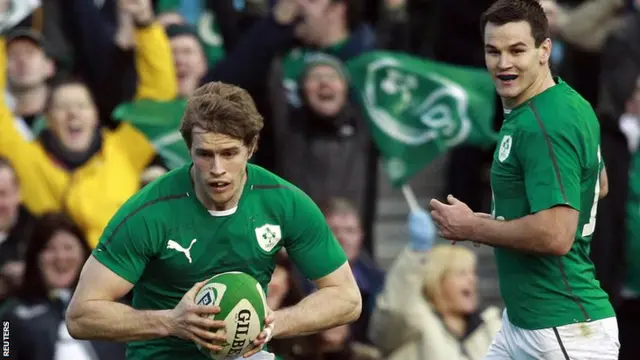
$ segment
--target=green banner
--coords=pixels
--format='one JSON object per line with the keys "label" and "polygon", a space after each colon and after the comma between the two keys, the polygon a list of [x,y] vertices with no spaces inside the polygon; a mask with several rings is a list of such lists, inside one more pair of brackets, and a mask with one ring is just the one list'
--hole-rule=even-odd
{"label": "green banner", "polygon": [[149,100],[143,100],[122,104],[115,109],[112,115],[115,120],[129,122],[144,134],[154,145],[158,154],[162,157],[166,165],[171,169],[181,166],[190,161],[189,151],[179,131],[180,122],[186,107],[186,100],[180,100],[161,102]]}
{"label": "green banner", "polygon": [[384,167],[394,187],[401,186],[437,157],[454,147],[462,144],[473,145],[484,148],[494,145],[497,137],[492,126],[495,109],[495,90],[491,77],[485,70],[453,66],[399,53],[381,52],[369,52],[347,62],[351,78],[351,85],[355,88],[371,130],[372,136],[384,159]]}

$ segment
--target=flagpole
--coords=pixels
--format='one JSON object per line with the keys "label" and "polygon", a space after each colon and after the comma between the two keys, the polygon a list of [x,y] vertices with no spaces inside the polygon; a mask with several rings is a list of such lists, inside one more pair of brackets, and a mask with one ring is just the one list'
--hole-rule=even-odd
{"label": "flagpole", "polygon": [[411,212],[417,212],[421,210],[421,208],[416,197],[411,188],[409,184],[404,184],[401,189],[404,196],[409,206]]}

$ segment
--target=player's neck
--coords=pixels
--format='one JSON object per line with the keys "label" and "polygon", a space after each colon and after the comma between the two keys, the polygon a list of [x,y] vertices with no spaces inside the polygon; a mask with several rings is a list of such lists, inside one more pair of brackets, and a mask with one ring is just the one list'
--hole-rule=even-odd
{"label": "player's neck", "polygon": [[550,69],[547,69],[543,71],[537,79],[519,95],[515,98],[502,98],[503,109],[513,109],[524,103],[530,99],[552,87],[556,84],[551,73]]}

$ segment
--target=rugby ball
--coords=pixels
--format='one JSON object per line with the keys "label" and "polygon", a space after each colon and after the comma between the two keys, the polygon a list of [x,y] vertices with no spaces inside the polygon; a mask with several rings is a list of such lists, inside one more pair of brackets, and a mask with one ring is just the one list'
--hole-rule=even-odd
{"label": "rugby ball", "polygon": [[213,352],[198,345],[198,349],[211,359],[220,360],[235,359],[245,354],[251,347],[252,343],[263,329],[267,309],[265,293],[259,283],[250,275],[240,272],[227,272],[212,276],[200,290],[195,297],[195,304],[217,306],[222,310],[217,314],[210,316],[211,319],[224,321],[227,329],[218,331],[226,335],[226,342],[220,352]]}

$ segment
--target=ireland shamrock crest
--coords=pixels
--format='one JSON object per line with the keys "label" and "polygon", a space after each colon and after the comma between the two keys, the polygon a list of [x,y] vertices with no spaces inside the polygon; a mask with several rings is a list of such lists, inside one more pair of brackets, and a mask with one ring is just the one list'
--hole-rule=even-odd
{"label": "ireland shamrock crest", "polygon": [[469,101],[467,91],[456,82],[433,71],[416,71],[400,64],[395,58],[384,57],[371,62],[367,67],[364,92],[363,96],[368,110],[375,125],[388,136],[407,145],[418,146],[440,137],[448,147],[456,146],[466,139],[473,126],[468,113]]}

